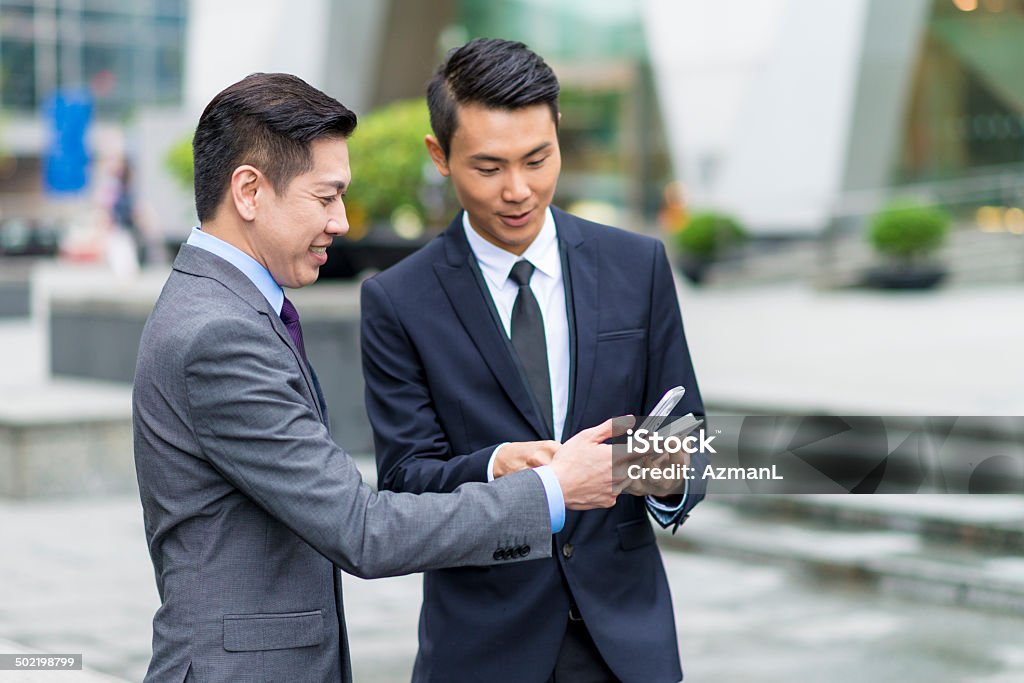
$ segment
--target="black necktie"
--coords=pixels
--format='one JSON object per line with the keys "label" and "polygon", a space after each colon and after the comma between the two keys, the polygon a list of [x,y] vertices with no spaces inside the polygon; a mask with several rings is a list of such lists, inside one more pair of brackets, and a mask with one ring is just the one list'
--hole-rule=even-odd
{"label": "black necktie", "polygon": [[546,342],[542,314],[538,303],[529,285],[535,267],[526,260],[519,260],[513,267],[509,276],[520,288],[512,310],[511,323],[511,341],[518,355],[532,390],[542,413],[543,421],[551,431],[552,412],[552,401]]}
{"label": "black necktie", "polygon": [[283,303],[280,316],[290,336],[293,340],[303,359],[308,362],[305,351],[301,327],[298,313],[292,302],[285,297]]}

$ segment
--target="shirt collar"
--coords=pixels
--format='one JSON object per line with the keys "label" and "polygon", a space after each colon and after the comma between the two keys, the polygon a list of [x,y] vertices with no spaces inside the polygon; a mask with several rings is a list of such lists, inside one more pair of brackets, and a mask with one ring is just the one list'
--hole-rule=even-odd
{"label": "shirt collar", "polygon": [[561,276],[561,264],[557,242],[557,229],[549,206],[545,211],[545,221],[540,231],[521,257],[492,244],[478,234],[469,221],[468,212],[463,211],[463,227],[470,247],[480,266],[485,278],[498,288],[504,287],[514,264],[521,259],[528,260],[539,271],[552,279]]}
{"label": "shirt collar", "polygon": [[260,291],[272,307],[279,315],[283,304],[284,292],[267,269],[253,258],[236,247],[208,233],[202,231],[200,227],[194,227],[186,243],[209,252],[227,261],[240,270]]}

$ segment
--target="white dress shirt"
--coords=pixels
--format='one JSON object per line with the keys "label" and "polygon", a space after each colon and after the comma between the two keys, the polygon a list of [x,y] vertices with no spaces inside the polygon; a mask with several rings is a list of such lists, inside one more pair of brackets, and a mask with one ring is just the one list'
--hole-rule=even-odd
{"label": "white dress shirt", "polygon": [[[545,221],[539,233],[523,254],[518,256],[486,241],[472,227],[467,212],[463,212],[463,226],[471,250],[475,256],[507,337],[511,340],[511,316],[519,287],[508,278],[514,264],[520,260],[526,260],[536,267],[529,284],[537,300],[543,319],[553,406],[552,424],[555,440],[561,440],[568,409],[570,363],[569,332],[562,267],[553,215],[549,207],[545,212]],[[495,449],[488,463],[487,472],[488,481],[493,480],[493,463],[503,443]]]}

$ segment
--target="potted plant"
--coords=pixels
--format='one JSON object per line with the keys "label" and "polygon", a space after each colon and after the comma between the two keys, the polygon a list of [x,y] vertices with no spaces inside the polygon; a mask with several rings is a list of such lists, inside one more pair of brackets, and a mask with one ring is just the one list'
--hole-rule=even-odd
{"label": "potted plant", "polygon": [[684,275],[695,284],[701,284],[706,278],[709,267],[725,253],[741,245],[747,238],[747,233],[736,219],[728,215],[712,211],[695,213],[673,237],[679,253],[679,266]]}
{"label": "potted plant", "polygon": [[886,206],[872,217],[869,229],[869,238],[874,248],[887,262],[867,272],[865,285],[886,289],[927,289],[937,286],[947,275],[946,268],[932,258],[946,240],[951,220],[949,214],[936,207],[912,201],[896,201]]}

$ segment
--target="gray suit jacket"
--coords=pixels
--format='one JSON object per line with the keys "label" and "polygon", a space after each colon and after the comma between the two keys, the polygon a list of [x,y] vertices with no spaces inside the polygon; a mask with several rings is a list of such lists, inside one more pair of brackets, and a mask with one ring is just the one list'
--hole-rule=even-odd
{"label": "gray suit jacket", "polygon": [[231,264],[201,249],[185,245],[143,331],[134,387],[135,455],[148,542],[162,604],[153,621],[153,655],[146,681],[346,681],[351,680],[339,568],[361,577],[380,577],[449,566],[493,564],[551,556],[551,529],[544,488],[538,476],[527,471],[486,484],[466,484],[450,495],[377,493],[364,484],[351,458],[331,440],[311,375],[281,321],[254,284]]}

